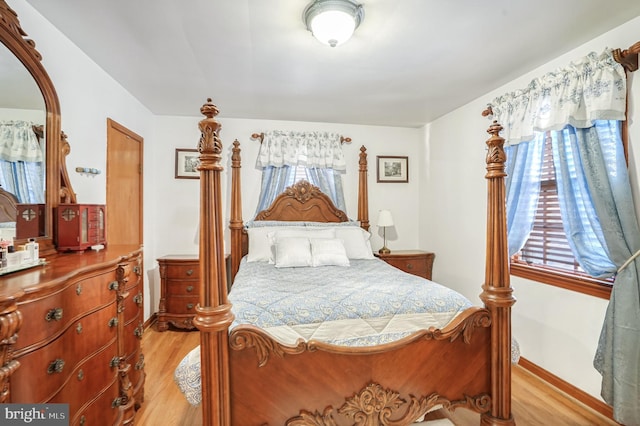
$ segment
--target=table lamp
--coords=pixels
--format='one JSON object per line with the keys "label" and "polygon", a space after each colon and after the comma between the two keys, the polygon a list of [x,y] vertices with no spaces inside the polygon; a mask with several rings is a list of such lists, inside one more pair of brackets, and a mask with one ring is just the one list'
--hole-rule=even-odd
{"label": "table lamp", "polygon": [[380,210],[377,223],[378,227],[383,227],[383,234],[384,242],[383,246],[379,251],[380,254],[386,254],[390,253],[390,249],[386,247],[386,228],[394,225],[392,216],[390,210]]}

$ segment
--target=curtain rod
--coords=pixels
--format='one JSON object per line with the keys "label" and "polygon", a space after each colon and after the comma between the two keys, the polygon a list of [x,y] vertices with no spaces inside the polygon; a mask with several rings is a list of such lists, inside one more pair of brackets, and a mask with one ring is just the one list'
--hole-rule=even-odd
{"label": "curtain rod", "polygon": [[[264,139],[264,133],[254,133],[251,135],[251,139],[259,139],[260,143],[262,143]],[[342,144],[347,143],[351,143],[352,139],[349,137],[340,136],[340,141]]]}
{"label": "curtain rod", "polygon": [[638,56],[640,52],[640,40],[627,49],[623,50],[619,49],[615,49],[611,52],[615,60],[622,65],[627,71],[632,72],[638,70]]}

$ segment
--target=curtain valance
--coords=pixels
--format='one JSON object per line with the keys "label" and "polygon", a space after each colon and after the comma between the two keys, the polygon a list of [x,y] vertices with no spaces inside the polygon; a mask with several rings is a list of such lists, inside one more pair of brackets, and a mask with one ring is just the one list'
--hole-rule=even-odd
{"label": "curtain valance", "polygon": [[264,133],[257,161],[257,166],[262,168],[270,166],[276,167],[289,166],[303,166],[309,168],[329,168],[342,171],[346,170],[346,164],[342,150],[341,139],[339,133],[325,132],[307,132],[274,130]]}
{"label": "curtain valance", "polygon": [[568,66],[546,74],[531,81],[527,87],[495,98],[490,105],[494,118],[505,127],[503,136],[508,144],[514,144],[533,139],[535,132],[554,130],[560,130],[569,124],[577,128],[587,128],[593,126],[595,120],[625,120],[626,100],[626,76],[624,67],[614,60],[611,49],[606,49],[601,55],[592,52],[581,60],[572,63]]}
{"label": "curtain valance", "polygon": [[44,156],[37,137],[33,129],[33,123],[15,120],[16,121],[4,121],[0,122],[0,159],[11,162],[16,162],[20,161],[29,162],[43,162]]}

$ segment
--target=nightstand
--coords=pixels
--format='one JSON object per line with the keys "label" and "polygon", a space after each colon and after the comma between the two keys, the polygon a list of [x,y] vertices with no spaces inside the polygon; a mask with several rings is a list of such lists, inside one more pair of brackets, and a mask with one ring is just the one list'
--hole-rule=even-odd
{"label": "nightstand", "polygon": [[395,250],[387,254],[374,253],[374,255],[389,264],[408,273],[422,277],[431,280],[432,274],[432,269],[435,253],[418,250]]}
{"label": "nightstand", "polygon": [[157,324],[158,331],[164,331],[168,329],[169,324],[182,329],[194,329],[193,320],[196,313],[195,308],[199,301],[200,279],[200,269],[198,255],[169,255],[158,259],[161,284],[161,294]]}

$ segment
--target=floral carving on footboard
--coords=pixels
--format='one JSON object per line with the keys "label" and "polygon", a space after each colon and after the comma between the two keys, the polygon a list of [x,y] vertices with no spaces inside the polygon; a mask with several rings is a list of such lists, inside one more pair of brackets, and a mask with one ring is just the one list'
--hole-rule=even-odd
{"label": "floral carving on footboard", "polygon": [[[486,393],[475,397],[465,396],[464,400],[450,401],[435,393],[421,398],[410,395],[409,402],[401,397],[398,392],[383,388],[380,384],[371,383],[348,399],[337,411],[339,416],[353,419],[353,426],[405,426],[415,422],[436,406],[440,405],[451,411],[461,407],[465,407],[477,412],[484,413],[490,409],[491,399]],[[288,420],[285,426],[338,426],[342,424],[335,419],[333,415],[334,408],[329,406],[321,413],[317,411],[313,412],[301,410],[299,415]]]}

